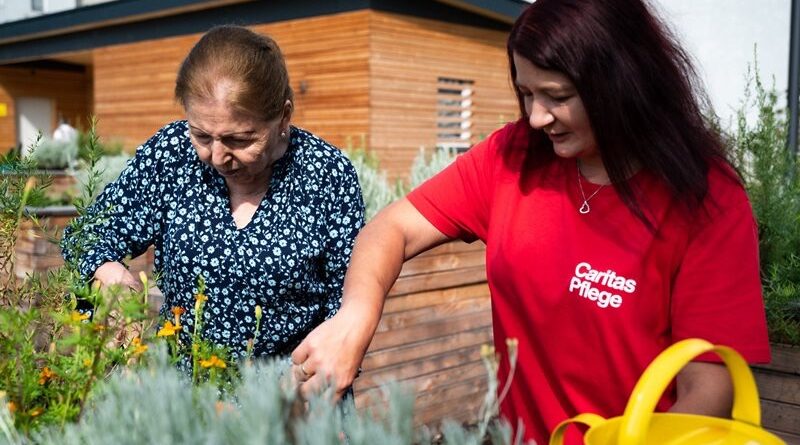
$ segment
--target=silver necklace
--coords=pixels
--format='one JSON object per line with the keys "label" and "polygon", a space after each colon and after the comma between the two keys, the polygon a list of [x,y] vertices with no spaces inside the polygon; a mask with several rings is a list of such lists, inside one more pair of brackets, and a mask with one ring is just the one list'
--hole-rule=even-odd
{"label": "silver necklace", "polygon": [[591,210],[590,206],[588,201],[598,194],[601,189],[606,185],[602,184],[587,198],[585,194],[583,189],[581,180],[582,174],[580,170],[580,161],[576,160],[577,171],[578,175],[577,175],[579,190],[583,201],[581,205],[578,210],[580,214],[588,214]]}

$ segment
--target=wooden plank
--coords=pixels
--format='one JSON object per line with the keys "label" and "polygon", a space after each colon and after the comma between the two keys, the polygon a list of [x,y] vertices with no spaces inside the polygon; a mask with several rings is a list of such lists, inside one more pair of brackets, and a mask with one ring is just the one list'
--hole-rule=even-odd
{"label": "wooden plank", "polygon": [[473,347],[479,347],[484,344],[490,344],[492,340],[492,332],[491,327],[484,327],[474,330],[461,332],[439,338],[377,351],[371,351],[367,353],[362,364],[363,369],[368,370],[398,365],[414,360],[444,353],[451,350]]}
{"label": "wooden plank", "polygon": [[[451,351],[445,354],[405,363],[400,366],[381,369],[363,373],[360,379],[360,388],[365,389],[379,386],[391,381],[405,381],[419,379],[424,379],[436,372],[448,372],[449,369],[480,360],[480,347],[471,347],[459,350]],[[447,381],[451,382],[463,378],[459,373],[451,372]]]}
{"label": "wooden plank", "polygon": [[[483,396],[480,394],[471,394],[460,398],[448,400],[419,409],[415,414],[415,425],[425,424],[438,428],[444,419],[451,419],[470,424],[477,422],[477,414],[483,403]],[[459,412],[463,413],[465,416],[455,416]]]}
{"label": "wooden plank", "polygon": [[[415,389],[416,394],[432,390],[441,386],[451,384],[454,376],[467,380],[482,376],[486,376],[486,370],[481,360],[467,363],[463,363],[450,369],[441,370],[425,375],[419,376],[405,380],[401,383]],[[360,376],[354,383],[356,406],[360,408],[379,388],[374,385],[374,382],[370,382],[370,385],[365,385]]]}
{"label": "wooden plank", "polygon": [[800,434],[795,434],[779,431],[772,430],[765,428],[766,429],[779,437],[788,445],[800,445]]}
{"label": "wooden plank", "polygon": [[762,425],[766,428],[798,435],[800,435],[800,406],[796,405],[788,404],[766,400],[761,400],[762,412]]}
{"label": "wooden plank", "polygon": [[437,338],[459,332],[466,331],[491,326],[491,311],[484,311],[435,322],[398,329],[388,332],[380,332],[375,335],[369,349],[374,351],[433,338]]}
{"label": "wooden plank", "polygon": [[400,274],[403,277],[435,271],[449,270],[463,268],[470,268],[478,266],[483,267],[485,264],[485,251],[481,250],[477,250],[472,252],[463,252],[456,254],[447,254],[419,256],[410,260],[406,261]]}
{"label": "wooden plank", "polygon": [[788,373],[795,375],[800,376],[800,347],[778,344],[772,343],[771,348],[772,360],[770,364],[759,364],[751,366],[756,369],[764,369]]}
{"label": "wooden plank", "polygon": [[388,295],[400,295],[415,292],[422,290],[430,290],[441,289],[458,286],[486,282],[486,271],[484,266],[478,266],[454,270],[441,271],[428,274],[415,275],[399,278],[391,289]]}
{"label": "wooden plank", "polygon": [[[767,400],[800,405],[800,379],[794,375],[766,370],[756,370],[753,374],[755,378],[759,393],[760,398]],[[800,424],[800,417],[798,421]]]}
{"label": "wooden plank", "polygon": [[430,291],[388,297],[384,306],[383,314],[385,315],[401,311],[417,309],[423,307],[439,304],[448,304],[462,299],[481,298],[489,295],[489,291],[488,286],[484,283],[478,283],[478,284],[462,286],[447,289]]}
{"label": "wooden plank", "polygon": [[488,297],[462,300],[446,304],[439,304],[413,310],[390,314],[383,316],[376,331],[377,332],[387,332],[405,328],[471,314],[476,313],[491,313],[491,303]]}

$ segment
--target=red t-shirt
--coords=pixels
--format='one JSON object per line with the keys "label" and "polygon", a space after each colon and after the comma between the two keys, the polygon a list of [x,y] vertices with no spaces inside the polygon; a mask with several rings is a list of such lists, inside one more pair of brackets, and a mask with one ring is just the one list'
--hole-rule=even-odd
{"label": "red t-shirt", "polygon": [[[750,205],[742,186],[720,165],[713,166],[708,174],[709,192],[702,209],[690,215],[685,206],[672,200],[664,184],[643,170],[629,179],[643,208],[650,214],[657,230],[649,230],[623,203],[612,187],[604,187],[589,201],[591,213],[581,215],[576,160],[558,158],[527,173],[521,166],[527,148],[526,131],[515,131],[521,123],[507,125],[460,157],[451,166],[413,191],[407,199],[446,236],[467,240],[482,239],[486,244],[487,275],[492,297],[495,346],[507,358],[505,339],[519,339],[518,362],[510,393],[502,405],[502,413],[514,426],[519,419],[524,425],[525,437],[545,444],[557,423],[581,412],[593,412],[608,418],[622,414],[632,389],[645,368],[665,348],[678,340],[695,337],[734,347],[750,362],[768,362],[770,357],[759,273],[757,231]],[[658,405],[665,411],[675,400],[674,387]],[[501,388],[509,369],[504,358],[499,373]],[[598,187],[584,182],[586,197]],[[578,434],[569,434],[569,441],[576,443]]]}

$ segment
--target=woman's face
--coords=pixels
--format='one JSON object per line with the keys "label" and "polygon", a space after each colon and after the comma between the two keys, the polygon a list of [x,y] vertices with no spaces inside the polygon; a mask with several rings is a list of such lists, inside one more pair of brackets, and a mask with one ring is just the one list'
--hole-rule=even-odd
{"label": "woman's face", "polygon": [[269,121],[261,120],[236,110],[228,104],[226,82],[220,82],[212,99],[189,99],[185,110],[190,130],[190,137],[200,159],[217,170],[229,184],[244,185],[257,184],[269,175],[271,165],[282,156],[286,149],[287,143],[286,138],[281,136],[281,132],[288,132],[288,117],[279,117]]}
{"label": "woman's face", "polygon": [[528,60],[515,52],[513,56],[517,74],[516,85],[524,99],[525,108],[531,128],[543,130],[552,141],[554,150],[558,156],[566,158],[580,158],[583,164],[594,164],[601,160],[592,128],[582,101],[571,81],[560,72],[541,69]]}

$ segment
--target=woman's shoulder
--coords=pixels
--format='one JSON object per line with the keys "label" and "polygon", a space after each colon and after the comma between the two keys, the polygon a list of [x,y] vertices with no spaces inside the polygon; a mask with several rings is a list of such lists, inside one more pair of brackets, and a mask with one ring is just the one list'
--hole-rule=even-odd
{"label": "woman's shoulder", "polygon": [[188,132],[188,123],[184,120],[179,120],[168,123],[161,128],[151,137],[136,149],[136,156],[151,159],[161,164],[186,163],[194,155],[194,151],[186,148],[189,141]]}
{"label": "woman's shoulder", "polygon": [[707,197],[711,200],[720,204],[727,205],[732,205],[748,200],[744,185],[740,175],[730,162],[722,159],[713,159],[709,161],[709,167],[707,175],[708,187],[708,192]]}
{"label": "woman's shoulder", "polygon": [[342,172],[348,169],[352,169],[352,165],[346,155],[339,149],[330,143],[306,130],[293,126],[291,129],[291,141],[293,162],[300,164],[308,171],[327,171],[332,170]]}
{"label": "woman's shoulder", "polygon": [[698,222],[705,223],[712,223],[720,218],[725,218],[729,215],[737,215],[743,212],[752,214],[752,208],[742,180],[738,172],[728,161],[720,159],[709,160],[709,166],[707,176],[707,193],[702,204]]}

